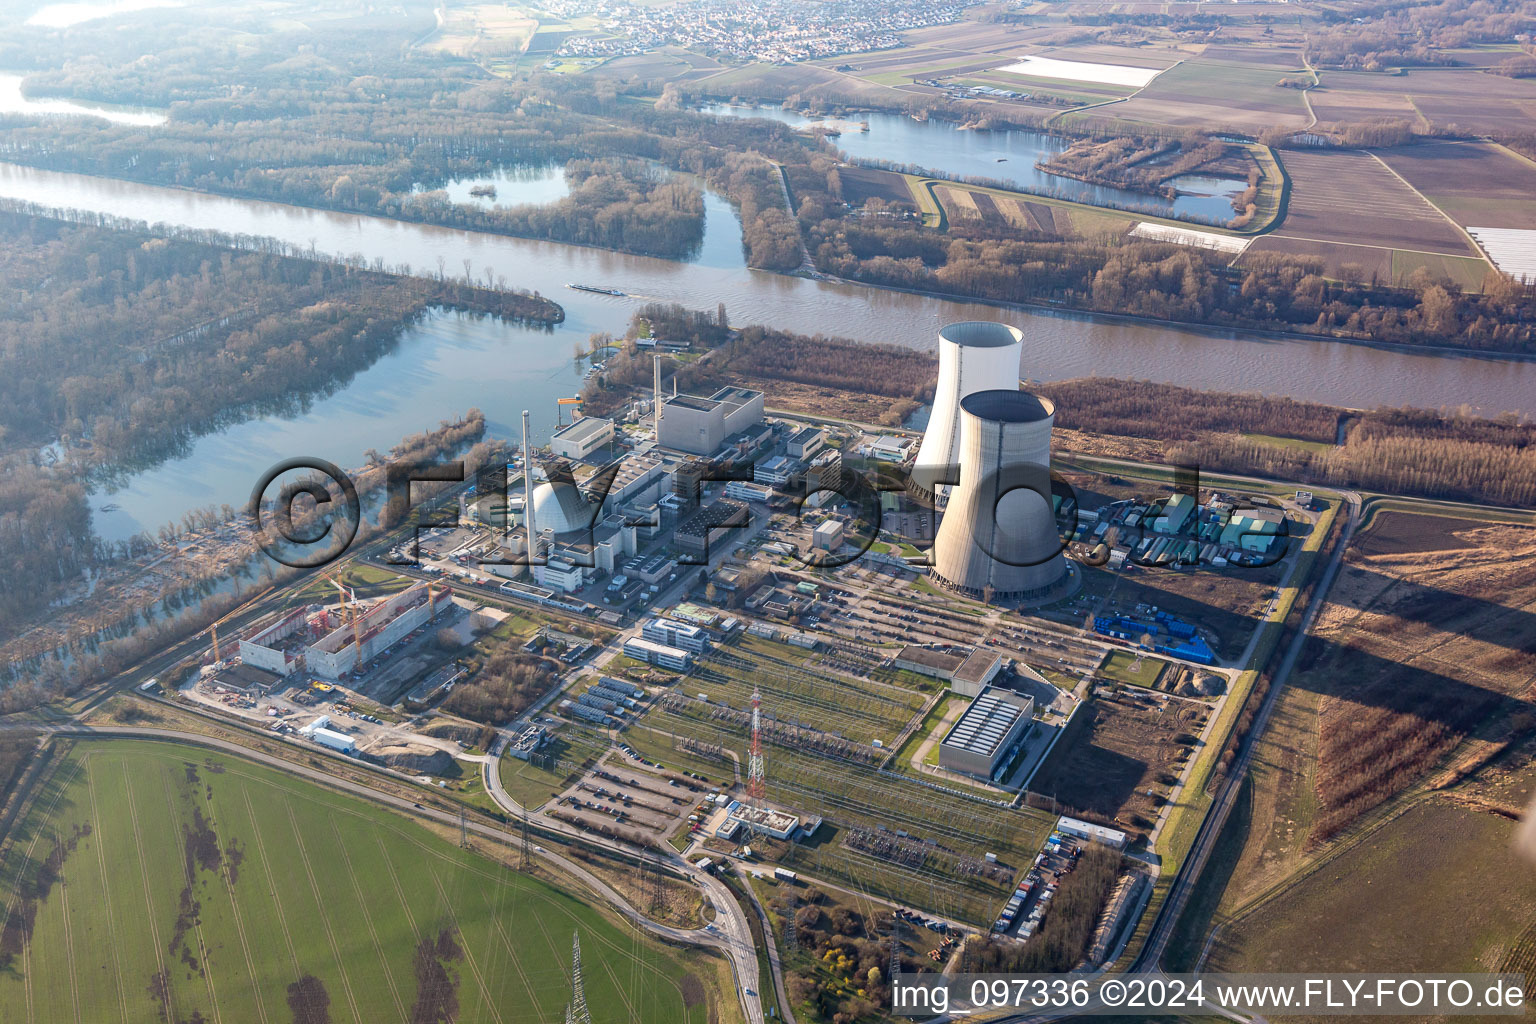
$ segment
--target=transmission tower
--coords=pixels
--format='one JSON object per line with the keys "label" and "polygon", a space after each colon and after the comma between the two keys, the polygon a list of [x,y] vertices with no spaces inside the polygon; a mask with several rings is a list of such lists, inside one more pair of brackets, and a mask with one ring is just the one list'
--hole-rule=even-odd
{"label": "transmission tower", "polygon": [[572,986],[573,990],[573,998],[568,1014],[568,1021],[572,1024],[592,1024],[592,1017],[585,1001],[579,940],[579,932],[573,932]]}
{"label": "transmission tower", "polygon": [[755,686],[752,696],[751,735],[749,757],[748,784],[748,799],[750,804],[760,815],[764,808],[765,798],[765,767],[761,739],[761,693]]}
{"label": "transmission tower", "polygon": [[888,973],[890,982],[893,986],[900,972],[902,942],[901,938],[902,926],[902,917],[893,914],[891,959]]}
{"label": "transmission tower", "polygon": [[469,849],[469,842],[467,830],[467,822],[464,808],[460,806],[458,814],[459,820],[460,841],[459,844],[461,849]]}
{"label": "transmission tower", "polygon": [[798,948],[799,943],[798,939],[796,918],[798,907],[798,899],[793,893],[787,897],[787,909],[784,929],[786,950],[792,950]]}

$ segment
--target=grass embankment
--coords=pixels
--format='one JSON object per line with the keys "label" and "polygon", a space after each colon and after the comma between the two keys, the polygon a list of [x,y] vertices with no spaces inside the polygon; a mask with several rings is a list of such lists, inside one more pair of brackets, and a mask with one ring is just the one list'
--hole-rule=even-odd
{"label": "grass embankment", "polygon": [[1285,624],[1301,591],[1311,578],[1319,553],[1330,534],[1342,502],[1337,496],[1332,496],[1333,504],[1320,518],[1296,555],[1297,563],[1279,598],[1258,628],[1260,633],[1248,666],[1239,676],[1210,729],[1204,746],[1192,764],[1178,803],[1169,813],[1158,843],[1164,873],[1171,875],[1177,872],[1194,841],[1212,801],[1208,789],[1215,767],[1263,669],[1267,666],[1285,629]]}
{"label": "grass embankment", "polygon": [[649,942],[605,912],[477,852],[459,849],[427,827],[385,809],[238,758],[179,745],[147,741],[80,741],[36,793],[0,864],[0,886],[20,898],[4,950],[10,969],[0,975],[0,1018],[50,1020],[373,1020],[503,1020],[503,1008],[518,1007],[540,1020],[559,1019],[568,1000],[572,933],[581,934],[587,1000],[603,1020],[621,1017],[657,1024],[740,1019],[735,1000],[721,984],[714,960]]}

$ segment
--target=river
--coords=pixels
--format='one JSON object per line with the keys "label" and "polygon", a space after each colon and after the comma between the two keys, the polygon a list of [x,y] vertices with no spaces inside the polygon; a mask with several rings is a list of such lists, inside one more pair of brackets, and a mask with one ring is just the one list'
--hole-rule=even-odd
{"label": "river", "polygon": [[[956,301],[747,270],[741,257],[739,221],[725,202],[706,193],[706,235],[698,257],[683,263],[613,252],[0,164],[0,196],[139,219],[278,239],[325,254],[356,255],[435,272],[439,258],[456,274],[468,258],[477,277],[489,268],[517,286],[542,292],[565,306],[567,320],[552,333],[532,335],[531,349],[548,349],[552,367],[593,331],[621,332],[639,304],[654,299],[706,310],[724,302],[731,321],[933,350],[938,327],[962,319],[1005,319],[1025,331],[1022,377],[1056,380],[1092,374],[1167,382],[1200,389],[1257,392],[1361,408],[1403,405],[1536,415],[1536,363],[1398,351],[1341,343],[1213,331]],[[144,490],[143,509],[164,508],[166,520],[208,502],[240,503],[273,455],[317,455],[348,466],[365,447],[388,448],[403,435],[479,403],[502,435],[524,403],[537,410],[536,400],[487,392],[478,378],[488,360],[527,358],[523,340],[511,338],[503,349],[436,331],[402,345],[396,365],[382,378],[365,373],[306,413],[303,429],[287,436],[288,421],[261,420],[229,430],[293,437],[294,451],[231,443],[222,449],[250,482],[229,493],[201,492],[202,470],[168,464],[133,483]],[[417,380],[434,374],[433,386],[395,398],[379,390],[387,380]],[[356,410],[364,405],[379,414],[362,416],[345,429],[315,410]],[[572,390],[572,381],[549,377],[543,419],[552,421],[553,399]],[[611,296],[567,290],[570,281],[619,288],[627,295]],[[477,359],[458,361],[456,345],[484,345]]]}

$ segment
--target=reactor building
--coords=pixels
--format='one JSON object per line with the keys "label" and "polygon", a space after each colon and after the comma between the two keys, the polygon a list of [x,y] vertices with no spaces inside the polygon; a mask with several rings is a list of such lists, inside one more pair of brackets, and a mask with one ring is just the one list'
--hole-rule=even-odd
{"label": "reactor building", "polygon": [[927,498],[946,495],[952,488],[940,482],[946,477],[945,468],[960,464],[962,400],[972,393],[1000,388],[1013,389],[1018,387],[1023,334],[1019,329],[999,322],[969,321],[947,325],[939,331],[939,374],[930,418],[910,475],[911,485]]}
{"label": "reactor building", "polygon": [[1072,577],[1062,551],[1064,546],[1056,528],[1049,471],[1051,438],[1055,408],[1050,400],[1015,388],[976,391],[959,399],[958,484],[953,486],[935,538],[932,573],[935,581],[955,591],[986,600],[1030,601],[1055,598],[1067,590]]}

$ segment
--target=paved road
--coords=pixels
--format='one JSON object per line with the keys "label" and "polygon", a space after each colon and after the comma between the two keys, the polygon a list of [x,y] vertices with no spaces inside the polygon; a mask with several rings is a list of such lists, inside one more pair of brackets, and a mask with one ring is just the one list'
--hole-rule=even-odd
{"label": "paved road", "polygon": [[[677,933],[688,938],[679,940],[714,946],[725,952],[732,966],[740,999],[749,1024],[765,1024],[761,995],[755,990],[760,981],[756,948],[746,916],[726,886],[712,875],[702,871],[670,849],[644,850],[625,842],[585,832],[566,822],[540,817],[540,828],[634,856],[661,856],[664,862],[699,886],[715,909],[716,917],[713,929]],[[521,818],[526,811],[502,786],[497,765],[508,739],[504,733],[498,740],[493,757],[481,765],[485,789],[497,804],[515,818]],[[664,927],[639,918],[635,912],[620,900],[623,909],[654,930]]]}
{"label": "paved road", "polygon": [[[1312,595],[1298,629],[1272,677],[1271,685],[1258,711],[1244,743],[1176,877],[1144,945],[1128,972],[1154,977],[1162,974],[1161,960],[1171,940],[1180,915],[1188,903],[1235,802],[1257,746],[1286,681],[1307,641],[1308,634],[1335,578],[1349,542],[1362,517],[1362,499],[1358,493],[1345,492],[1349,513],[1337,544]],[[987,1019],[990,1024],[1037,1024],[1076,1015],[1072,1012],[1018,1014]],[[1211,1011],[1236,1021],[1247,1021],[1241,1015],[1211,1006]],[[942,1017],[937,1021],[946,1021],[954,1018]]]}
{"label": "paved road", "polygon": [[[718,911],[716,929],[681,929],[653,922],[630,905],[621,895],[584,867],[540,845],[534,854],[589,886],[639,927],[661,938],[683,944],[713,947],[725,952],[731,961],[749,1024],[765,1024],[760,997],[745,995],[757,984],[758,970],[755,947],[743,912],[722,883],[681,862],[674,864],[699,881]],[[461,823],[457,814],[428,807],[331,774],[320,769],[271,755],[228,740],[175,730],[146,727],[111,726],[95,727],[76,724],[41,725],[21,723],[0,723],[0,730],[27,730],[67,736],[116,737],[165,740],[218,749],[405,812],[456,827]],[[506,842],[518,839],[513,833],[469,820],[465,825],[469,832]],[[566,833],[591,844],[595,837],[579,834],[575,829],[550,827],[564,823],[541,821],[541,829]],[[500,791],[499,776],[486,762],[487,789],[495,779],[495,793]],[[520,815],[522,809],[502,792],[498,799],[507,809]],[[605,845],[634,855],[641,852],[622,843],[611,841]]]}

